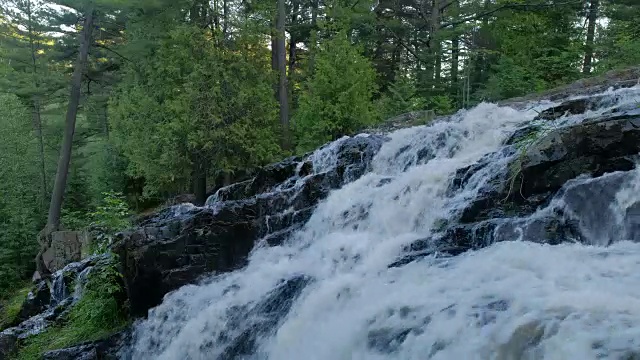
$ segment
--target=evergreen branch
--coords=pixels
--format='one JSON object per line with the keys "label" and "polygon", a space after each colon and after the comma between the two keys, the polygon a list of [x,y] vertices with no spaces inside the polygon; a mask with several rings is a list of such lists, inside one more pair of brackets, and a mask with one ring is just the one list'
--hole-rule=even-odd
{"label": "evergreen branch", "polygon": [[110,52],[111,52],[122,59],[131,63],[135,63],[133,61],[126,57],[122,55],[116,51],[108,47],[101,44],[95,43],[94,46],[99,48],[104,49]]}
{"label": "evergreen branch", "polygon": [[544,4],[546,3],[538,4],[531,4],[527,3],[521,4],[505,4],[491,10],[478,14],[463,18],[459,20],[446,23],[441,23],[442,27],[454,27],[458,25],[463,24],[470,21],[478,20],[483,18],[505,10],[514,10],[534,8],[544,8],[548,7],[570,5],[581,4],[583,0],[572,0],[562,3]]}

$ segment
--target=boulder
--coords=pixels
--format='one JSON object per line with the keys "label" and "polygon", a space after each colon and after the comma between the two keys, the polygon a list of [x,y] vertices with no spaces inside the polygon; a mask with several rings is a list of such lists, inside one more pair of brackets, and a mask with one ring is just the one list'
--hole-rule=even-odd
{"label": "boulder", "polygon": [[42,313],[49,306],[51,299],[51,293],[46,281],[40,280],[35,286],[32,291],[30,291],[22,305],[17,320],[18,323],[26,320],[35,315]]}
{"label": "boulder", "polygon": [[185,205],[164,210],[140,224],[137,228],[121,234],[113,247],[120,259],[132,314],[136,316],[144,316],[149,309],[159,304],[165,294],[182,286],[196,281],[204,274],[231,271],[245,265],[249,253],[260,239],[271,245],[279,244],[308,220],[318,202],[326,197],[330,191],[363,175],[384,140],[378,136],[361,136],[342,140],[318,151],[334,154],[322,158],[315,169],[313,155],[302,158],[293,157],[258,170],[253,178],[221,189],[207,201],[207,206],[203,208]]}
{"label": "boulder", "polygon": [[73,231],[56,231],[51,234],[51,245],[43,255],[43,260],[48,270],[53,273],[61,269],[69,263],[76,262],[81,260],[82,250],[83,246],[81,233]]}

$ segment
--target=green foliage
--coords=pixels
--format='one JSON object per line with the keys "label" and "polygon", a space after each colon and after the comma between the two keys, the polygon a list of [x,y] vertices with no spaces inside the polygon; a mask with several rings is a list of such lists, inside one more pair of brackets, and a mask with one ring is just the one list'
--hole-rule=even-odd
{"label": "green foliage", "polygon": [[447,95],[434,95],[429,98],[425,103],[425,107],[430,110],[432,110],[438,115],[450,114],[456,110],[455,106],[452,99]]}
{"label": "green foliage", "polygon": [[109,232],[116,232],[124,229],[130,226],[130,211],[122,193],[108,192],[103,193],[103,198],[102,202],[95,211],[90,213],[89,216],[93,224],[107,230]]}
{"label": "green foliage", "polygon": [[[34,286],[30,282],[17,287],[14,289],[8,289],[3,292],[0,298],[0,331],[11,325],[18,315],[21,309],[22,305],[28,294]],[[16,283],[11,285],[16,286]]]}
{"label": "green foliage", "polygon": [[636,2],[629,0],[613,0],[604,3],[604,14],[609,19],[608,26],[599,28],[598,31],[600,35],[597,40],[596,56],[598,59],[596,66],[597,71],[602,72],[612,69],[630,66],[637,66],[640,62],[640,25],[637,20],[640,16],[640,7]]}
{"label": "green foliage", "polygon": [[489,77],[479,93],[479,98],[493,101],[511,97],[519,96],[553,87],[577,79],[579,74],[582,57],[582,40],[578,37],[579,31],[574,25],[578,18],[578,9],[573,5],[561,5],[554,7],[536,9],[532,11],[504,11],[494,22],[487,26],[497,47],[493,53],[497,54],[496,61],[491,65]]}
{"label": "green foliage", "polygon": [[206,34],[196,27],[185,25],[171,30],[160,42],[154,59],[142,60],[141,71],[132,71],[125,78],[111,107],[113,129],[120,148],[129,161],[129,174],[146,178],[145,192],[148,196],[163,192],[181,192],[188,188],[196,156],[212,166],[210,172],[250,167],[274,160],[279,154],[277,131],[277,108],[271,89],[268,58],[262,53],[254,53],[246,50],[256,44],[238,44],[236,51],[220,48],[208,40]]}
{"label": "green foliage", "polygon": [[108,251],[108,247],[113,241],[114,234],[131,226],[131,213],[122,193],[108,192],[102,194],[104,197],[101,204],[94,211],[89,214],[91,221],[91,226],[99,228],[99,233],[95,239],[90,250],[93,253],[104,253]]}
{"label": "green foliage", "polygon": [[0,94],[0,156],[0,212],[0,295],[6,291],[30,276],[30,272],[33,268],[31,261],[36,251],[36,244],[34,240],[43,215],[42,208],[41,196],[37,183],[33,184],[33,179],[38,179],[36,144],[30,126],[29,112],[19,101],[17,97],[4,94]]}
{"label": "green foliage", "polygon": [[418,93],[414,83],[409,79],[405,77],[400,77],[397,81],[389,85],[387,90],[376,103],[379,112],[383,119],[389,119],[408,112],[424,109],[426,108],[426,100],[418,95]]}
{"label": "green foliage", "polygon": [[540,91],[546,89],[546,83],[529,67],[515,63],[514,59],[504,56],[498,62],[493,68],[494,73],[488,80],[484,88],[480,93],[480,96],[488,100],[496,100],[519,96],[526,94]]}
{"label": "green foliage", "polygon": [[314,148],[321,144],[348,134],[375,123],[379,120],[372,98],[376,88],[376,75],[368,59],[361,55],[358,49],[351,44],[345,32],[341,31],[328,40],[320,44],[316,58],[316,64],[315,73],[304,85],[299,108],[293,119],[298,141],[298,147],[300,151],[306,151]]}
{"label": "green foliage", "polygon": [[127,310],[122,300],[124,296],[121,275],[117,270],[115,257],[107,265],[97,266],[89,274],[82,298],[71,310],[62,323],[24,341],[13,360],[32,360],[41,359],[43,353],[50,350],[64,348],[84,342],[98,340],[110,335],[123,329],[128,325]]}

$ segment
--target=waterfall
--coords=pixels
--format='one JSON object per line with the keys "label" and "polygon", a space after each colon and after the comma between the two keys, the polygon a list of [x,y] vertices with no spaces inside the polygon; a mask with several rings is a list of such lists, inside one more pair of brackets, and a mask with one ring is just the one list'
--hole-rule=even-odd
{"label": "waterfall", "polygon": [[[640,246],[627,240],[640,238],[638,223],[640,192],[640,171],[616,172],[597,178],[579,177],[564,185],[549,203],[529,215],[496,223],[493,245],[456,256],[437,256],[443,226],[459,218],[466,207],[490,186],[497,173],[508,177],[509,165],[519,154],[508,140],[517,130],[542,124],[537,115],[555,103],[531,103],[522,110],[485,103],[433,124],[391,132],[371,163],[369,172],[336,190],[317,206],[307,223],[278,246],[256,245],[244,269],[211,277],[196,285],[187,285],[170,294],[134,327],[134,344],[123,357],[134,359],[188,360],[221,359],[318,360],[435,359],[562,359],[631,358],[628,350],[640,348]],[[599,106],[579,115],[571,115],[544,122],[544,126],[564,127],[632,106],[640,101],[640,88],[607,91]],[[536,223],[557,210],[577,219],[581,242],[567,235],[556,245],[541,243]],[[326,171],[336,163],[336,149],[340,139],[308,156],[316,173]],[[419,241],[429,256],[412,257],[410,261],[398,262]],[[477,166],[462,182],[455,183],[462,169]],[[208,206],[216,209],[219,197],[208,200]]]}

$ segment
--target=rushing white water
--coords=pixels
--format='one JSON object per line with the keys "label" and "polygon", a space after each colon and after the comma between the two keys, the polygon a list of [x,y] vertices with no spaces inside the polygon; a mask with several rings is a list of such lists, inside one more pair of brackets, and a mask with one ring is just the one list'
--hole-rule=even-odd
{"label": "rushing white water", "polygon": [[[492,174],[504,172],[514,152],[500,150],[505,139],[549,104],[536,104],[527,112],[485,103],[458,114],[450,121],[393,132],[374,159],[371,172],[335,191],[318,206],[308,223],[280,247],[258,246],[252,253],[247,268],[210,279],[203,284],[186,286],[166,297],[164,303],[151,311],[148,319],[136,325],[132,359],[191,359],[350,360],[369,359],[562,359],[631,358],[630,349],[640,349],[640,245],[620,241],[607,248],[570,244],[551,246],[527,242],[509,241],[452,258],[428,258],[395,268],[388,268],[407,244],[430,235],[440,221],[448,219],[470,202]],[[621,223],[640,198],[640,175],[628,179],[624,188],[614,195],[612,215]],[[285,279],[303,279],[299,290],[290,290],[293,303],[285,308],[261,305]],[[462,189],[448,192],[455,171],[489,156],[489,164],[474,174]],[[640,99],[637,89],[619,91],[610,106],[588,113],[591,117]],[[326,170],[335,163],[335,146],[329,146],[311,156],[316,171]],[[255,343],[250,354],[231,356],[228,348],[239,345],[233,339]],[[584,115],[559,119],[558,126],[582,121]],[[275,317],[273,329],[258,329],[270,316]]]}

